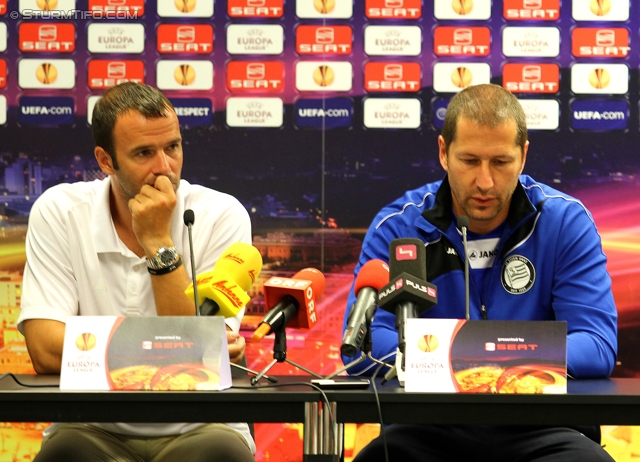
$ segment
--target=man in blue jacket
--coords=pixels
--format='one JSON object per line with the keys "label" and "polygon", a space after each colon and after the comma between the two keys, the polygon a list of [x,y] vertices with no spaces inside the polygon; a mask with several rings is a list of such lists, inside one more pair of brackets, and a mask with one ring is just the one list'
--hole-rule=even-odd
{"label": "man in blue jacket", "polygon": [[[567,322],[567,369],[572,378],[606,378],[614,367],[617,351],[617,315],[599,234],[589,212],[580,201],[523,175],[528,148],[525,114],[518,100],[508,91],[497,85],[479,85],[466,88],[451,99],[439,140],[439,160],[447,175],[443,180],[414,189],[382,209],[374,219],[366,235],[355,274],[370,259],[389,261],[389,244],[395,238],[419,238],[425,243],[427,279],[438,287],[438,304],[421,316],[432,318],[465,318],[464,252],[458,218],[465,215],[469,221],[470,276],[470,318],[496,320],[561,320]],[[613,460],[598,444],[576,429],[561,427],[513,427],[393,425],[384,429],[390,461],[522,460],[533,461],[609,461]],[[388,361],[395,356],[398,342],[394,314],[378,309],[372,324],[373,357]],[[357,456],[356,462],[384,460],[381,438],[377,438]],[[363,362],[349,372],[353,374],[372,374],[374,369],[372,362]],[[345,325],[355,298],[352,288],[347,305]],[[599,441],[599,432],[596,426],[590,436]]]}

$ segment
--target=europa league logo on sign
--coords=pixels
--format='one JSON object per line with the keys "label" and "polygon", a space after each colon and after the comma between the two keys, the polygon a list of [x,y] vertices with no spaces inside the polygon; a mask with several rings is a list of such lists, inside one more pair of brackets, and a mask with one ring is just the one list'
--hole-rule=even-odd
{"label": "europa league logo on sign", "polygon": [[431,352],[435,351],[438,347],[439,343],[437,337],[431,334],[427,334],[419,338],[418,342],[418,346],[421,351],[426,352]]}
{"label": "europa league logo on sign", "polygon": [[43,63],[37,67],[36,72],[36,76],[39,82],[45,85],[53,84],[56,80],[58,76],[58,72],[56,68],[53,64],[47,63]]}
{"label": "europa league logo on sign", "polygon": [[473,8],[473,0],[452,0],[452,7],[455,13],[461,15],[465,15],[470,13]]}
{"label": "europa league logo on sign", "polygon": [[452,82],[455,86],[460,88],[464,88],[468,87],[471,83],[472,79],[472,73],[468,68],[464,67],[457,67],[453,72],[451,76]]}
{"label": "europa league logo on sign", "polygon": [[590,8],[593,14],[600,16],[605,16],[610,12],[611,8],[611,0],[591,0],[590,4]]}
{"label": "europa league logo on sign", "polygon": [[313,78],[316,84],[322,87],[326,87],[332,84],[335,78],[335,73],[330,67],[325,65],[321,65],[315,70],[313,74]]}
{"label": "europa league logo on sign", "polygon": [[96,346],[96,335],[89,333],[83,333],[77,337],[76,342],[76,346],[79,350],[84,351],[88,351],[92,349]]}
{"label": "europa league logo on sign", "polygon": [[178,10],[183,13],[188,13],[193,11],[196,5],[196,0],[175,0],[175,5]]}
{"label": "europa league logo on sign", "polygon": [[196,76],[196,72],[194,68],[187,64],[182,64],[175,69],[174,74],[175,79],[180,85],[185,86],[192,84],[194,81]]}
{"label": "europa league logo on sign", "polygon": [[336,4],[336,0],[314,0],[314,6],[317,11],[322,14],[324,14],[331,13],[335,8]]}
{"label": "europa league logo on sign", "polygon": [[53,10],[57,7],[58,1],[59,0],[37,0],[37,7],[44,11],[49,11]]}
{"label": "europa league logo on sign", "polygon": [[610,76],[609,72],[605,69],[601,68],[596,68],[590,73],[589,77],[589,81],[592,86],[596,89],[603,89],[607,87],[610,82]]}

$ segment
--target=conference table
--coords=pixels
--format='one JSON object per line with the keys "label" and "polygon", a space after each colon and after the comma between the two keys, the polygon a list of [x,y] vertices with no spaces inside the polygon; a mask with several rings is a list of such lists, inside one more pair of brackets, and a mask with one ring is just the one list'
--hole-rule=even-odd
{"label": "conference table", "polygon": [[377,402],[379,400],[382,422],[389,423],[515,425],[640,425],[640,378],[619,378],[595,380],[569,380],[567,394],[539,395],[426,393],[405,392],[395,379],[383,385],[378,381],[363,390],[331,389],[323,390],[326,400],[319,391],[309,386],[311,376],[281,376],[277,385],[251,385],[248,376],[234,379],[232,388],[221,391],[60,391],[58,376],[6,375],[0,377],[0,421],[27,422],[252,422],[301,422],[305,424],[305,461],[335,461],[340,449],[339,423],[354,423],[381,422]]}

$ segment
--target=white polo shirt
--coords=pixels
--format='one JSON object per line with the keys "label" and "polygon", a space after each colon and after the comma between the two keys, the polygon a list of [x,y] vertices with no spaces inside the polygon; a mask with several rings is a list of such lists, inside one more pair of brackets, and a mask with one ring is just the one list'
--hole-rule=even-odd
{"label": "white polo shirt", "polygon": [[[156,316],[155,301],[145,259],[137,256],[119,239],[111,217],[109,203],[110,179],[57,185],[47,190],[35,203],[30,213],[26,242],[27,263],[25,268],[18,329],[23,333],[23,321],[30,319],[47,319],[65,322],[67,316],[77,315]],[[235,242],[251,243],[251,226],[247,211],[234,197],[182,180],[177,191],[177,204],[173,214],[171,234],[174,244],[187,264],[189,260],[188,228],[183,223],[184,211],[191,208],[194,212],[193,239],[196,273],[209,272],[225,249]],[[94,424],[108,431],[124,434],[151,436],[162,436],[185,433],[203,424],[196,423],[153,424],[114,423],[110,424]],[[246,424],[242,423],[227,424],[244,435],[255,453],[255,446]],[[234,318],[226,318],[225,323],[238,332],[244,309]],[[185,264],[187,271],[191,277],[191,265]]]}

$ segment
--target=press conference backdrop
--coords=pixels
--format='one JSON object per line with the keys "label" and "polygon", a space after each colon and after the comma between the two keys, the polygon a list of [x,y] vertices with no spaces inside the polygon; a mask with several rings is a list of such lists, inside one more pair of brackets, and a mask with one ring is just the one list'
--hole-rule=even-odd
{"label": "press conference backdrop", "polygon": [[[637,297],[640,256],[639,124],[640,2],[631,0],[363,0],[0,0],[0,352],[0,372],[32,372],[23,339],[15,328],[20,302],[26,226],[32,204],[43,191],[57,183],[93,180],[103,176],[93,158],[90,128],[91,110],[104,89],[124,81],[144,82],[159,88],[172,100],[183,128],[185,158],[184,179],[236,195],[251,214],[255,244],[264,255],[266,274],[290,275],[309,265],[325,271],[328,284],[313,331],[289,330],[289,358],[326,375],[341,365],[338,353],[342,315],[363,233],[378,209],[407,190],[444,176],[437,159],[437,138],[450,97],[469,85],[492,82],[511,90],[523,102],[532,143],[525,172],[581,199],[592,211],[603,240],[620,315],[620,362],[614,373],[619,376],[639,376],[640,362],[630,353],[638,347],[640,307]],[[256,426],[259,460],[300,460],[302,451],[298,426]],[[28,460],[39,449],[41,424],[5,423],[0,432],[0,460]],[[621,461],[640,451],[640,433],[636,427],[606,428],[607,448]],[[272,360],[270,337],[248,346],[249,366],[259,370]],[[243,326],[248,337],[264,313],[261,286],[257,283]],[[377,429],[347,427],[346,452],[348,459]],[[295,366],[277,364],[273,373],[296,374]]]}

